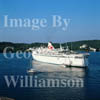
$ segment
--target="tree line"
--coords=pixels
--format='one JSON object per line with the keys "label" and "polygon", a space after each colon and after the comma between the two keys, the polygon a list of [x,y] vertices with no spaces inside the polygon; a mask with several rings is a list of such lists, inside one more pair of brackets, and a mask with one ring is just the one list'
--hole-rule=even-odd
{"label": "tree line", "polygon": [[[13,52],[15,52],[19,50],[24,51],[25,51],[29,48],[33,48],[32,47],[36,48],[41,46],[46,47],[47,47],[48,43],[41,43],[37,42],[29,44],[27,43],[19,43],[5,42],[0,42],[0,53],[2,53],[5,47],[13,47],[14,48]],[[83,41],[79,41],[71,42],[61,43],[62,47],[66,48],[68,45],[69,49],[74,50],[81,50],[80,47],[81,46],[85,44],[90,47],[95,48],[100,50],[100,40],[81,40]],[[53,44],[55,48],[59,48],[60,47],[60,43],[51,43]]]}

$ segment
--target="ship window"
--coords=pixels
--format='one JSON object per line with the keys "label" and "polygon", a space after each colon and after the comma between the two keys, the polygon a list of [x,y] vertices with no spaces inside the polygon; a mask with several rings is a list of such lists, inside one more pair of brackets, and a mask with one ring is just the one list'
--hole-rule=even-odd
{"label": "ship window", "polygon": [[76,58],[80,59],[84,57],[75,56],[75,58]]}

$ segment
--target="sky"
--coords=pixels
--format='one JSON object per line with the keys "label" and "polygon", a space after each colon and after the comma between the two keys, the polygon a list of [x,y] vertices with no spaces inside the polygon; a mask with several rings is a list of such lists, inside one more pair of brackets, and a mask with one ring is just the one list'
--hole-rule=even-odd
{"label": "sky", "polygon": [[[99,29],[100,23],[100,0],[0,0],[0,42],[4,41],[9,42],[25,43],[40,42],[46,42],[50,41],[55,42],[62,42],[60,43],[66,42],[73,41],[98,39],[99,41],[100,37],[100,27]],[[42,19],[40,18],[45,18],[49,21],[47,22],[50,23],[52,22],[52,15],[58,15],[62,17],[63,18],[70,19],[70,22],[68,26],[67,31],[63,31],[60,27],[54,28],[49,25],[48,27],[44,28],[40,28],[39,30],[35,30],[35,31],[30,28],[18,28],[4,27],[4,16],[7,15],[8,15],[9,18],[20,18],[24,19],[27,18],[33,19],[31,18],[37,18]]]}

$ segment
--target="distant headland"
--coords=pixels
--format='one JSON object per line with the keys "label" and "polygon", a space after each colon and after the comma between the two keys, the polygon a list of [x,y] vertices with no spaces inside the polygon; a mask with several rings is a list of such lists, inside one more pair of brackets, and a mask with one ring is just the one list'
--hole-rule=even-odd
{"label": "distant headland", "polygon": [[[62,44],[61,43],[62,47],[66,48],[68,45],[69,49],[77,51],[92,51],[93,50],[100,51],[100,40],[82,40],[82,41],[69,42],[63,43]],[[32,47],[36,48],[42,46],[47,47],[47,43],[44,43],[36,42],[28,44],[29,43],[19,43],[5,42],[0,42],[0,53],[2,53],[4,49],[4,48],[9,47],[13,47],[14,49],[13,48],[12,52],[16,52],[16,51],[20,50],[24,52],[25,51],[29,48],[33,48]],[[53,44],[55,48],[59,48],[60,46],[60,43],[53,43]]]}

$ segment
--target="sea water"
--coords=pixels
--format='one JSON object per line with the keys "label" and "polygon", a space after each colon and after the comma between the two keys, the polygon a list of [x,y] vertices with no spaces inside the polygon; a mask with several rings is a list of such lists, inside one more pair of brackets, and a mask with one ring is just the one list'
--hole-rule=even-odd
{"label": "sea water", "polygon": [[[58,65],[54,65],[43,63],[37,62],[31,59],[33,58],[31,57],[27,59],[24,58],[18,59],[15,55],[13,59],[6,59],[2,53],[0,55],[0,97],[6,97],[13,98],[16,100],[100,100],[100,52],[91,52],[89,58],[89,65],[87,68],[83,68],[69,67],[65,68],[62,66]],[[7,82],[7,80],[5,79],[5,75],[9,82],[12,75],[15,79],[15,81],[18,77],[18,84],[14,87],[15,86],[11,83],[8,87]],[[47,86],[47,82],[48,79],[58,80],[59,84],[57,86],[56,84],[58,83],[54,83],[54,86]],[[77,84],[73,84],[73,81],[76,82],[76,80],[82,80],[82,85],[81,83],[78,87]],[[34,73],[28,73],[28,70],[32,68],[34,69],[38,72]],[[26,84],[25,86],[25,78],[27,82],[27,77],[28,79],[28,85]],[[32,81],[34,85],[38,84],[37,85],[37,86],[32,85],[30,82]],[[30,75],[32,80],[30,81]],[[64,81],[66,81],[66,84],[64,84]],[[62,85],[62,80],[64,80]],[[46,83],[40,83],[42,82],[46,82]],[[43,80],[45,81],[41,81],[41,79]],[[20,86],[23,85],[23,87]]]}

